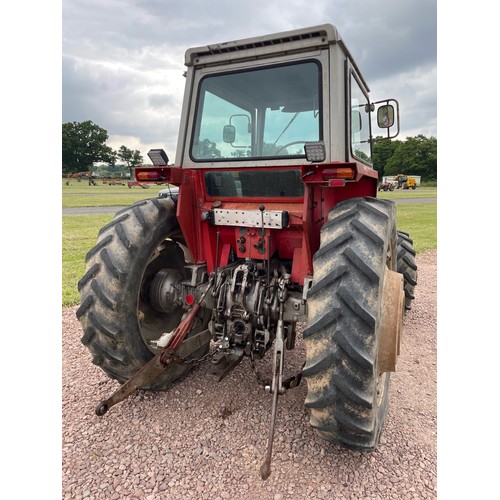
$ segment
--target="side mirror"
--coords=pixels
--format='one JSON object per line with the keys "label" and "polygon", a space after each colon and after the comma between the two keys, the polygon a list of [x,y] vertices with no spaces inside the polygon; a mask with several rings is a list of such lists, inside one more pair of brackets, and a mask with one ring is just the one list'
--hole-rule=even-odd
{"label": "side mirror", "polygon": [[387,130],[387,136],[375,139],[372,136],[372,141],[387,139],[392,139],[398,136],[400,131],[399,104],[397,100],[393,99],[386,99],[372,103],[372,104],[377,110],[377,124],[379,128]]}
{"label": "side mirror", "polygon": [[232,125],[225,125],[223,129],[223,141],[230,144],[234,143],[236,134],[236,130],[234,126]]}
{"label": "side mirror", "polygon": [[391,105],[384,105],[379,107],[377,111],[377,122],[379,128],[390,128],[394,123],[394,107]]}

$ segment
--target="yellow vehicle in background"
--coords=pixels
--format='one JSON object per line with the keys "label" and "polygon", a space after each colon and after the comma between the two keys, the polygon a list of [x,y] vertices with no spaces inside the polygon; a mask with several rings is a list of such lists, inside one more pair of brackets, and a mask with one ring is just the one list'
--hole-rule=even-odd
{"label": "yellow vehicle in background", "polygon": [[417,185],[416,181],[417,180],[412,177],[403,174],[399,174],[394,178],[397,183],[397,189],[403,188],[404,189],[416,189],[416,185]]}

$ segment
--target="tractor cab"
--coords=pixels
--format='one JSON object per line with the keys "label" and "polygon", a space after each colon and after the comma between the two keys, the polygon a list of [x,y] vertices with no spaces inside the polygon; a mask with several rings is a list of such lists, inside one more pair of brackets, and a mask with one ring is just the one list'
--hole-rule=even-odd
{"label": "tractor cab", "polygon": [[[387,130],[388,137],[395,137],[399,131],[398,103],[392,99],[375,103],[370,103],[368,87],[337,30],[330,24],[250,39],[189,49],[186,53],[186,89],[175,164],[185,168],[272,167],[302,165],[306,162],[359,162],[371,167],[372,115],[377,117],[377,126]],[[243,196],[246,187],[242,182]]]}

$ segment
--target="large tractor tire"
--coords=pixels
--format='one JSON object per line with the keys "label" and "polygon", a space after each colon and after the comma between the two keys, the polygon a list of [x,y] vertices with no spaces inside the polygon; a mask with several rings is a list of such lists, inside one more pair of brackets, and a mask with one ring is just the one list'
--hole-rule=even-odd
{"label": "large tractor tire", "polygon": [[382,319],[388,298],[385,285],[392,281],[394,276],[399,281],[395,309],[398,323],[393,325],[399,337],[402,324],[404,298],[402,277],[396,272],[397,258],[396,254],[397,240],[395,206],[391,201],[372,198],[356,198],[341,202],[332,209],[321,231],[321,244],[313,259],[314,281],[308,295],[308,324],[303,334],[306,351],[306,364],[302,373],[307,380],[308,390],[305,404],[310,410],[310,422],[320,437],[328,441],[335,441],[352,449],[371,450],[377,448],[387,411],[390,374],[386,369],[382,369],[379,355],[382,333],[386,326]]}
{"label": "large tractor tire", "polygon": [[[170,198],[142,200],[117,213],[112,221],[100,230],[97,245],[86,255],[86,272],[77,285],[81,296],[81,304],[76,313],[84,332],[82,343],[88,347],[93,356],[93,363],[100,367],[110,377],[122,383],[128,380],[159,351],[152,341],[158,340],[163,333],[172,331],[180,322],[184,311],[179,306],[161,310],[153,298],[154,278],[160,270],[168,269],[177,280],[185,278],[185,259],[183,250],[180,245],[183,241],[176,217],[174,203]],[[144,388],[156,390],[164,389],[188,372],[190,365],[175,365]],[[196,318],[190,336],[204,329],[207,321],[203,318]],[[192,358],[201,357],[209,351],[209,341],[188,356]]]}
{"label": "large tractor tire", "polygon": [[405,303],[405,310],[410,310],[415,296],[415,287],[417,284],[417,267],[415,258],[416,253],[413,247],[413,240],[409,238],[409,234],[398,230],[397,237],[397,271],[403,275],[404,279]]}

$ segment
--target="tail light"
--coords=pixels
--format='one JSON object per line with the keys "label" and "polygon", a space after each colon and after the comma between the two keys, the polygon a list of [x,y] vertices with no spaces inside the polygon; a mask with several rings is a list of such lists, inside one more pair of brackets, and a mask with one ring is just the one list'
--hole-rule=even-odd
{"label": "tail light", "polygon": [[322,175],[324,180],[337,179],[344,179],[351,180],[355,178],[355,169],[350,167],[338,167],[336,168],[328,168],[323,170]]}
{"label": "tail light", "polygon": [[142,181],[151,181],[160,180],[162,178],[160,171],[147,170],[145,171],[140,171],[136,173],[137,180]]}

